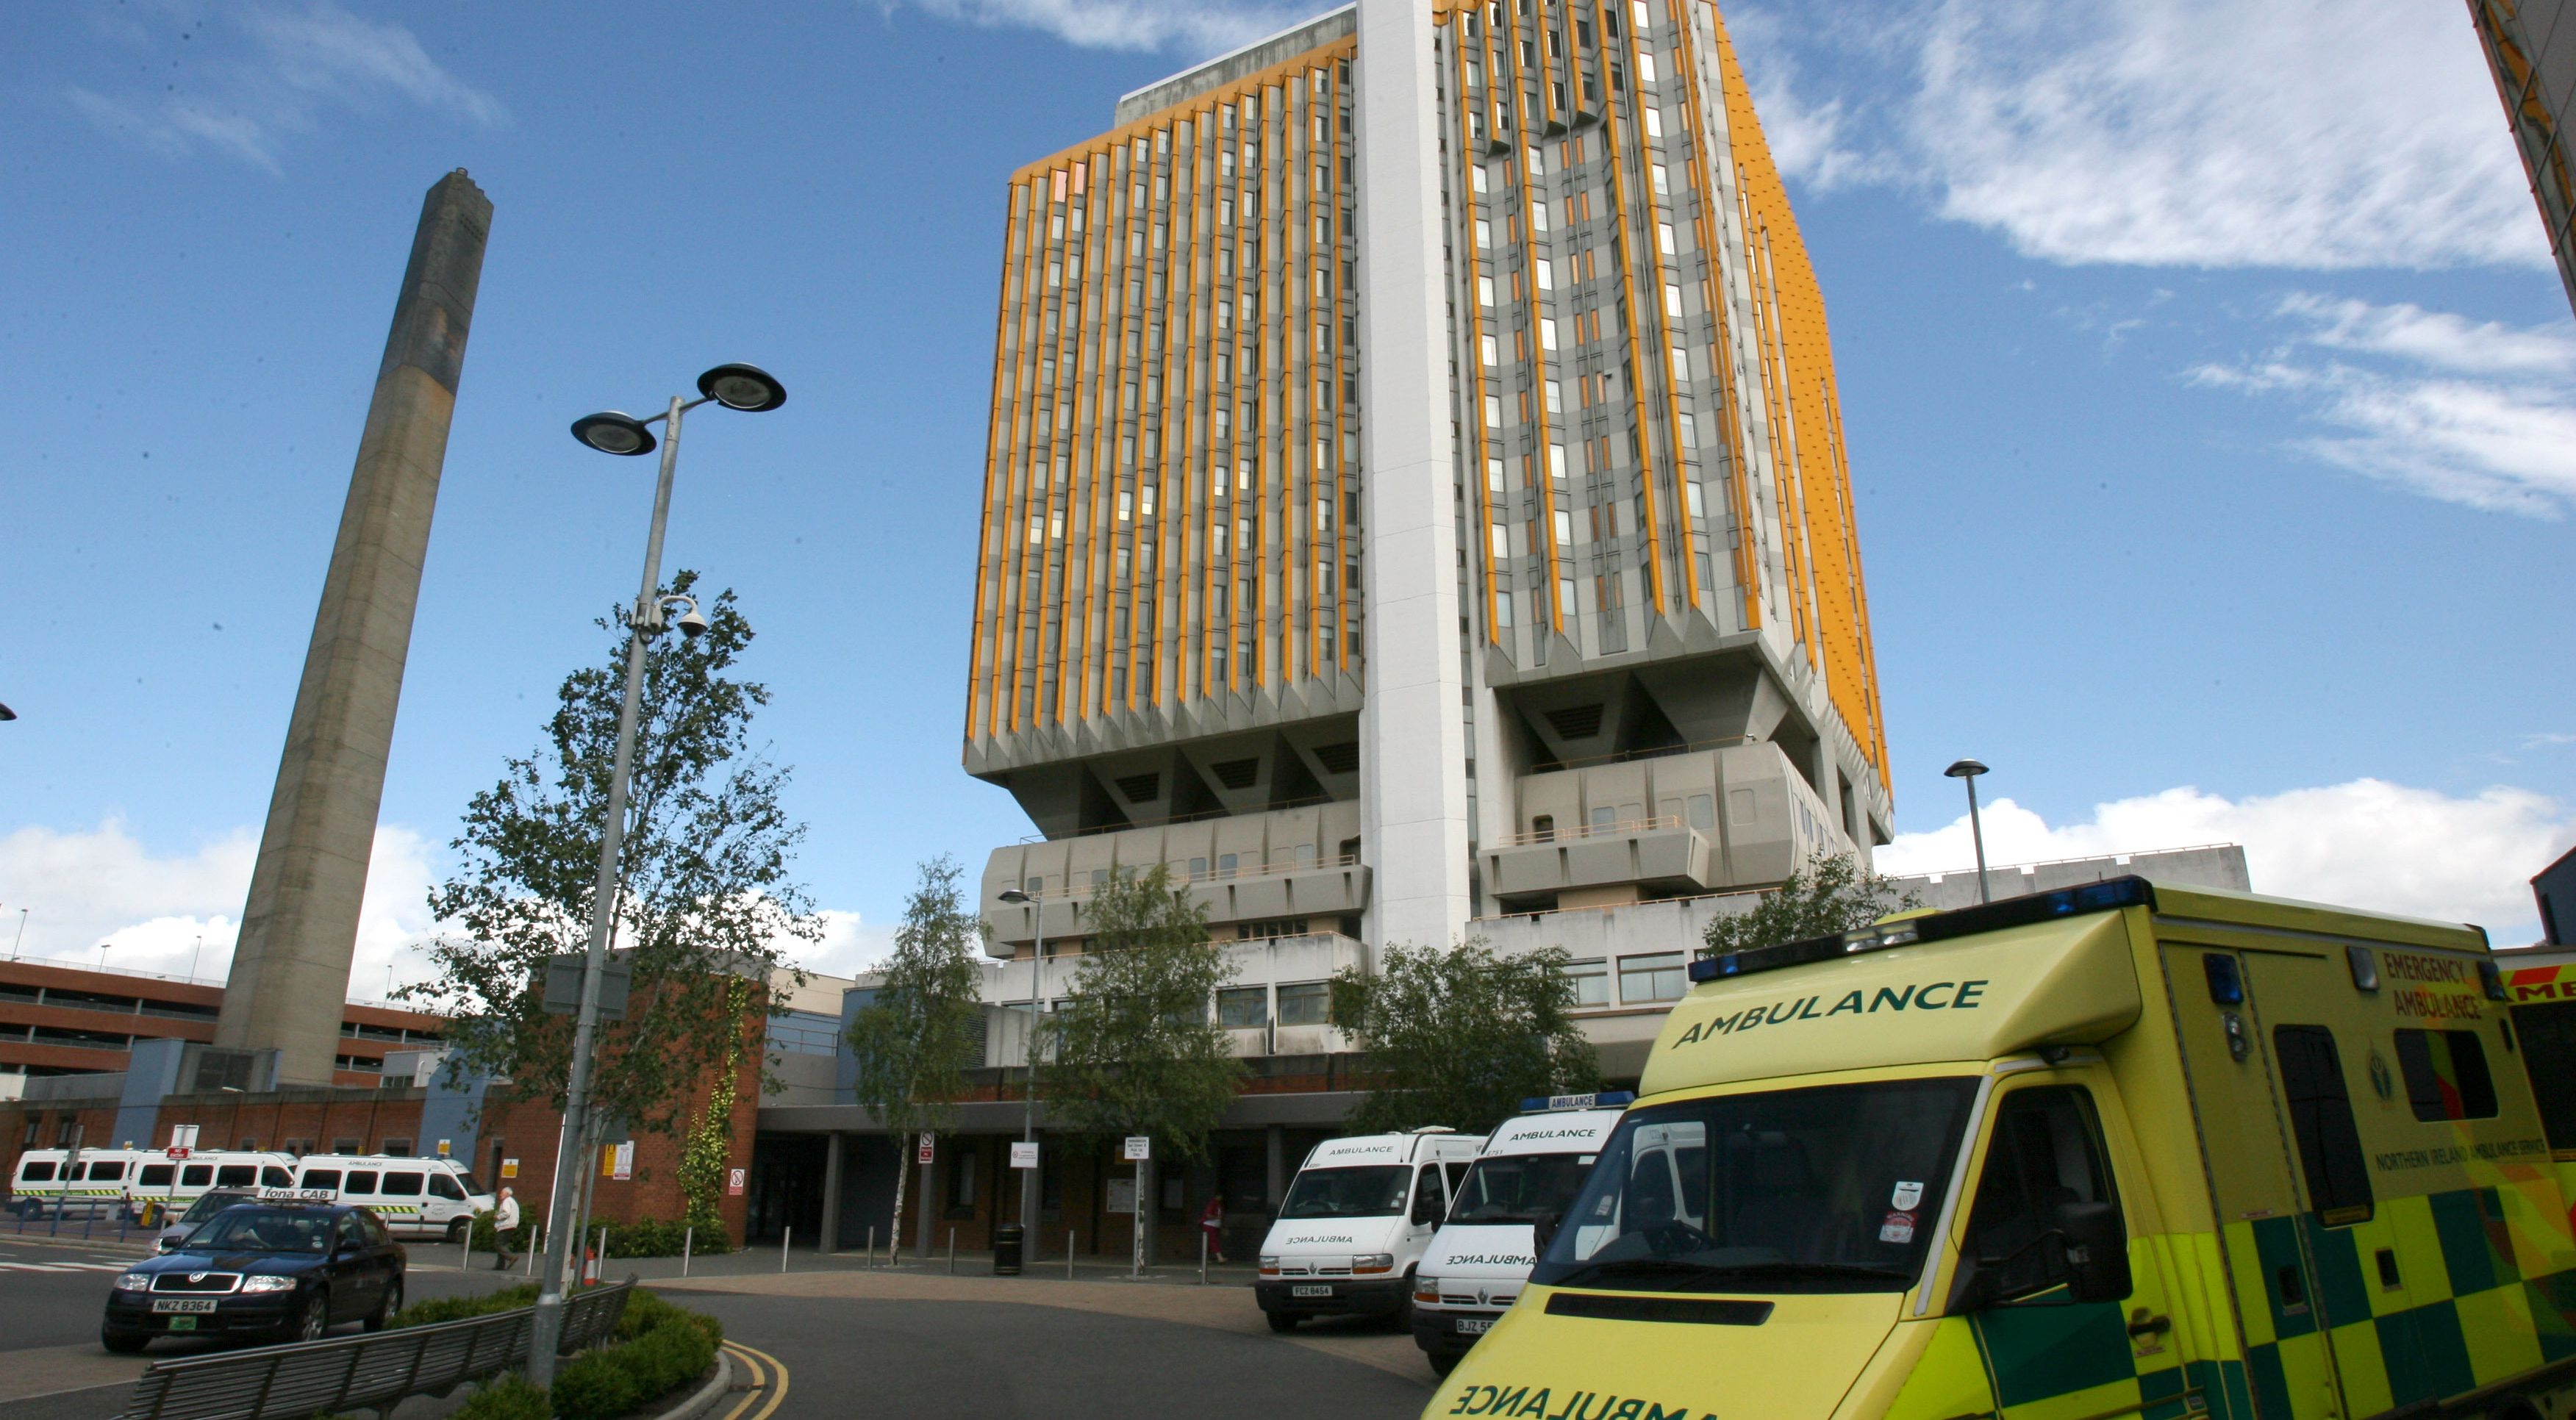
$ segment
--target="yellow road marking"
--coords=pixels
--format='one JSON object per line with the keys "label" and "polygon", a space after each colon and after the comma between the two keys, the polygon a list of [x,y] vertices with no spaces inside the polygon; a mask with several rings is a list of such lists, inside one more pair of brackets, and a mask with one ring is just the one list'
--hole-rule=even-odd
{"label": "yellow road marking", "polygon": [[[723,1345],[753,1368],[756,1383],[760,1383],[761,1373],[759,1362],[765,1361],[775,1373],[776,1380],[766,1402],[749,1420],[769,1420],[782,1403],[789,1389],[789,1371],[782,1361],[768,1353],[729,1340]],[[724,1419],[737,1420],[758,1396],[746,1396]]]}

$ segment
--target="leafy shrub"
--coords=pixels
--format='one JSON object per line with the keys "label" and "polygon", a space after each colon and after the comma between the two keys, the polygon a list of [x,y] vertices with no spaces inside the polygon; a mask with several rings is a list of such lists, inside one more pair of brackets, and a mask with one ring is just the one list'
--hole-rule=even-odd
{"label": "leafy shrub", "polygon": [[622,1347],[607,1351],[593,1351],[560,1365],[548,1397],[555,1420],[615,1420],[645,1399],[623,1353],[630,1348]]}
{"label": "leafy shrub", "polygon": [[450,1420],[552,1420],[552,1413],[546,1391],[530,1383],[521,1375],[512,1373],[488,1382],[475,1392],[453,1414]]}
{"label": "leafy shrub", "polygon": [[696,1256],[732,1252],[733,1246],[721,1223],[696,1227],[692,1241],[688,1225],[675,1221],[647,1219],[630,1222],[595,1220],[584,1243],[596,1248],[601,1229],[605,1227],[610,1258],[680,1257],[685,1243]]}
{"label": "leafy shrub", "polygon": [[525,1283],[481,1295],[438,1298],[415,1302],[398,1312],[389,1322],[390,1327],[403,1328],[457,1320],[530,1306],[536,1302],[538,1287],[533,1283]]}
{"label": "leafy shrub", "polygon": [[723,1334],[721,1323],[715,1317],[676,1306],[652,1291],[639,1288],[631,1293],[615,1332],[615,1339],[621,1342],[632,1340],[676,1322],[693,1325],[707,1335],[711,1345],[722,1342]]}

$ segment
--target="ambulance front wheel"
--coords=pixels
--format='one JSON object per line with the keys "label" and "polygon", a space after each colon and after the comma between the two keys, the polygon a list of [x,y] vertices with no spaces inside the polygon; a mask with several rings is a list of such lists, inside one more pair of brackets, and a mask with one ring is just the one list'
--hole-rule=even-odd
{"label": "ambulance front wheel", "polygon": [[1426,1352],[1426,1360],[1437,1376],[1445,1378],[1449,1375],[1461,1358],[1461,1354],[1455,1354],[1442,1351]]}
{"label": "ambulance front wheel", "polygon": [[1413,1329],[1414,1306],[1413,1299],[1415,1276],[1413,1269],[1407,1270],[1391,1316],[1394,1330],[1401,1334],[1410,1334]]}
{"label": "ambulance front wheel", "polygon": [[1285,1333],[1294,1331],[1298,1325],[1299,1317],[1282,1311],[1266,1311],[1264,1315],[1270,1329],[1275,1333]]}

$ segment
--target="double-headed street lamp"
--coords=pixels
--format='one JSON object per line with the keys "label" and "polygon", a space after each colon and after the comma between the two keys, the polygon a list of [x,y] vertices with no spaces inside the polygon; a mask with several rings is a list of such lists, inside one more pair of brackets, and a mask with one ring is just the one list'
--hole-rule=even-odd
{"label": "double-headed street lamp", "polygon": [[[1031,906],[1035,927],[1032,962],[1031,1010],[1024,1034],[1025,1081],[1023,1142],[1034,1144],[1034,1085],[1037,1060],[1043,953],[1043,896],[1018,889],[1007,889],[998,894],[998,900],[1007,904]],[[1038,1181],[1043,1169],[1032,1169],[1022,1183],[1021,1214],[1025,1237],[1034,1238],[1038,1221]]]}
{"label": "double-headed street lamp", "polygon": [[676,623],[686,637],[702,633],[708,626],[692,598],[661,595],[658,578],[683,417],[688,410],[710,401],[743,412],[765,412],[783,405],[786,391],[773,377],[751,365],[726,364],[698,377],[699,400],[671,396],[665,414],[640,420],[615,410],[586,416],[572,424],[573,436],[592,450],[623,456],[641,456],[657,447],[650,424],[662,422],[661,459],[640,591],[627,617],[630,633],[618,736],[603,815],[592,920],[583,973],[546,1235],[545,1268],[532,1322],[528,1378],[539,1386],[550,1385],[561,1332],[565,1285],[583,1176],[592,1048],[598,1014],[602,971],[614,932],[623,826],[649,639],[667,629],[666,610],[686,604]]}
{"label": "double-headed street lamp", "polygon": [[1975,778],[1988,772],[1988,766],[1972,758],[1963,758],[1955,762],[1944,771],[1946,777],[1962,779],[1966,784],[1977,870],[1980,902],[1991,902],[1985,854],[1983,847],[1981,825]]}

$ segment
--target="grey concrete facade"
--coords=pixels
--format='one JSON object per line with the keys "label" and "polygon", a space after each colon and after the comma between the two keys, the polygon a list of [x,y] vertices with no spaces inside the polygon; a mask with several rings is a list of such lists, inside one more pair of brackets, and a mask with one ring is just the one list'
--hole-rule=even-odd
{"label": "grey concrete facade", "polygon": [[1471,911],[1465,727],[1457,710],[1464,681],[1448,346],[1432,35],[1416,0],[1360,0],[1357,62],[1361,309],[1368,615],[1366,652],[1373,679],[1361,714],[1362,860],[1373,868],[1375,896],[1363,926],[1369,940],[1445,946]]}
{"label": "grey concrete facade", "polygon": [[277,1052],[276,1078],[285,1085],[330,1084],[341,1015],[421,576],[492,210],[490,202],[461,169],[435,183],[425,199],[355,463],[249,891],[215,1036],[218,1048]]}

